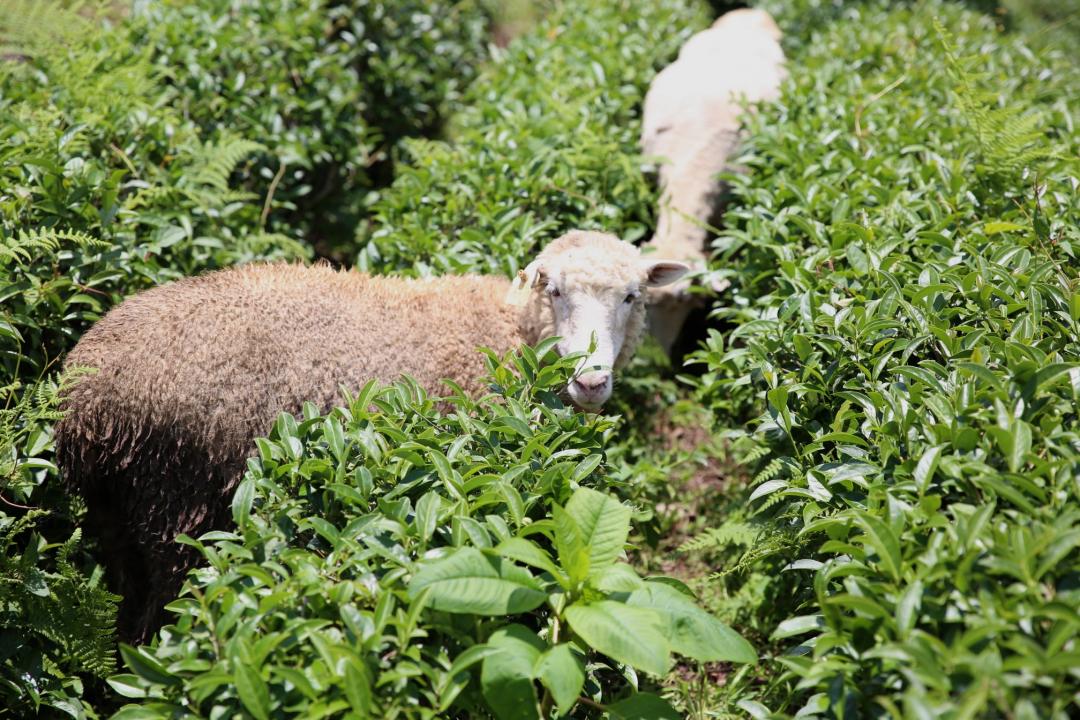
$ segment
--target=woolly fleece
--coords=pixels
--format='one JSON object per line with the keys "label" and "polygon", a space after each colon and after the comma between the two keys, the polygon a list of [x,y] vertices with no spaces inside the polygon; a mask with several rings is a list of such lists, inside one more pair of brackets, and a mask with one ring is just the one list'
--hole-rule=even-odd
{"label": "woolly fleece", "polygon": [[[642,248],[657,255],[685,261],[701,271],[705,266],[708,231],[701,225],[718,223],[725,186],[716,178],[720,173],[733,170],[729,161],[738,147],[743,101],[754,103],[776,99],[786,73],[779,29],[770,15],[763,10],[741,9],[725,13],[708,29],[693,35],[682,47],[678,59],[655,76],[645,97],[641,143],[645,155],[665,158],[659,169],[661,197],[656,233]],[[694,304],[688,293],[689,280],[678,284],[651,290],[650,324],[654,335],[669,352]]]}

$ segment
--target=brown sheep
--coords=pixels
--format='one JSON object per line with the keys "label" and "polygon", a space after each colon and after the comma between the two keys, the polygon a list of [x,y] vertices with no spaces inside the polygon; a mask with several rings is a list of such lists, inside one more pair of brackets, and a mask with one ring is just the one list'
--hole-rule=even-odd
{"label": "brown sheep", "polygon": [[502,352],[560,334],[559,353],[587,351],[594,333],[598,342],[566,392],[576,405],[597,409],[611,395],[611,372],[629,361],[645,330],[644,288],[678,280],[688,269],[684,264],[640,258],[638,249],[609,235],[577,231],[557,239],[523,273],[515,289],[504,277],[458,276],[419,280],[381,277],[296,265],[251,265],[178,281],[131,297],[103,317],[72,350],[65,365],[97,368],[66,393],[66,415],[56,428],[57,454],[66,477],[87,499],[87,530],[99,538],[114,589],[123,596],[119,630],[123,639],[146,642],[163,620],[162,606],[174,596],[195,554],[173,541],[180,532],[194,537],[227,524],[230,498],[255,447],[253,439],[268,432],[280,412],[298,413],[306,400],[326,410],[336,402],[340,385],[356,390],[371,378],[387,384],[408,373],[431,393],[445,389],[440,380],[450,377],[472,395],[484,392],[481,345]]}

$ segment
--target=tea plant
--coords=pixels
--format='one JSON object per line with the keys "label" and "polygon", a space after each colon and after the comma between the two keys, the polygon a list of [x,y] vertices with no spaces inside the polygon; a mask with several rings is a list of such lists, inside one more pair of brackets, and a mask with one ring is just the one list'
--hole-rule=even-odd
{"label": "tea plant", "polygon": [[466,271],[513,274],[544,240],[573,228],[602,229],[632,241],[643,237],[651,225],[656,195],[641,173],[638,145],[640,130],[639,106],[655,71],[674,58],[682,42],[708,22],[702,4],[677,0],[643,3],[588,0],[557,5],[535,30],[513,42],[465,93],[463,109],[450,118],[450,142],[419,140],[405,142],[407,163],[374,207],[374,222],[359,238],[362,248],[356,265],[378,271],[424,274]]}
{"label": "tea plant", "polygon": [[381,389],[370,384],[327,417],[309,407],[302,417],[281,416],[270,438],[258,441],[259,451],[232,504],[236,530],[185,540],[201,551],[206,565],[192,572],[179,599],[169,607],[178,616],[149,648],[121,647],[129,672],[109,679],[120,694],[145,700],[120,710],[117,718],[246,714],[266,718],[282,712],[312,716],[350,712],[377,717],[442,717],[491,712],[502,719],[605,712],[614,717],[672,717],[672,709],[656,695],[638,691],[637,669],[658,677],[669,669],[673,652],[704,660],[752,663],[757,657],[744,639],[697,606],[680,583],[663,578],[642,579],[620,559],[630,528],[631,509],[601,489],[606,485],[603,446],[613,428],[609,418],[576,414],[553,393],[569,379],[578,357],[554,359],[551,341],[492,365],[494,393],[476,402],[459,394],[438,402],[407,382]]}
{"label": "tea plant", "polygon": [[[765,602],[740,608],[751,625],[771,635],[775,647],[764,687],[754,690],[745,674],[727,696],[757,718],[779,710],[805,717],[1066,717],[1076,712],[1076,579],[1080,570],[1076,399],[1080,381],[1080,296],[1076,278],[1078,145],[1073,131],[1080,78],[1073,63],[1052,46],[1035,52],[1020,38],[1001,34],[988,19],[943,1],[905,5],[865,2],[835,10],[835,22],[800,35],[783,99],[752,119],[743,161],[751,172],[732,179],[734,197],[717,250],[717,266],[734,284],[714,311],[732,330],[725,336],[715,332],[697,359],[707,367],[698,391],[733,437],[748,418],[749,446],[769,449],[742,495],[751,508],[732,522],[749,522],[766,538],[780,538],[765,555],[731,545],[721,531],[695,545],[720,550],[726,567],[717,580],[733,591],[743,581],[766,582]],[[808,1],[779,9],[782,18],[836,8]]]}
{"label": "tea plant", "polygon": [[239,170],[234,184],[255,194],[258,202],[248,205],[249,220],[266,229],[311,242],[323,253],[348,257],[353,225],[367,216],[372,190],[392,179],[391,155],[401,138],[437,133],[447,108],[469,84],[485,51],[488,14],[477,2],[413,0],[376,1],[282,0],[266,3],[243,0],[160,0],[135,3],[126,40],[147,57],[161,90],[162,100],[193,123],[206,139],[237,135],[261,143],[255,161]]}

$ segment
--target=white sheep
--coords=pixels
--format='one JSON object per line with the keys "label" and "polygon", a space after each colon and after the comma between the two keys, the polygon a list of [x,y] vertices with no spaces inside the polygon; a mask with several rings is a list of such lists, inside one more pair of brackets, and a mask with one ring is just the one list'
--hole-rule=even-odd
{"label": "white sheep", "polygon": [[[740,119],[745,102],[754,103],[776,99],[786,73],[780,41],[781,33],[771,16],[763,10],[741,9],[725,13],[710,28],[692,36],[681,49],[678,59],[659,73],[650,86],[644,103],[641,145],[644,155],[661,159],[659,182],[662,195],[655,235],[643,248],[660,256],[684,260],[700,271],[705,267],[708,232],[703,225],[717,222],[723,188],[716,176],[732,169],[729,162],[739,143]],[[649,314],[651,331],[669,353],[693,305],[688,280],[653,293]]]}
{"label": "white sheep", "polygon": [[174,596],[194,556],[173,541],[180,532],[195,536],[226,525],[230,497],[241,477],[257,436],[267,433],[280,411],[298,413],[306,400],[328,409],[337,399],[340,386],[357,389],[371,379],[389,383],[408,373],[430,392],[443,391],[442,378],[451,378],[473,395],[484,392],[482,345],[501,353],[558,334],[560,354],[592,349],[566,393],[580,407],[598,409],[612,393],[612,372],[630,360],[645,329],[645,288],[676,281],[689,269],[682,263],[641,258],[639,249],[608,234],[577,231],[555,240],[524,270],[515,285],[505,278],[470,276],[409,280],[295,265],[251,265],[178,281],[131,297],[112,310],[87,332],[66,359],[66,365],[97,368],[65,394],[65,416],[56,427],[57,456],[65,476],[86,498],[88,530],[99,537],[115,590],[123,594],[119,632],[127,640],[146,640],[160,622],[162,605]]}

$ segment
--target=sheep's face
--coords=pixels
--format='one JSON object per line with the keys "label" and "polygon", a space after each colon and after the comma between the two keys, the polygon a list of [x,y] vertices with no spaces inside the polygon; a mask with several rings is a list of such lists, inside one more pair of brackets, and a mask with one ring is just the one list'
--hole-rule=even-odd
{"label": "sheep's face", "polygon": [[560,336],[557,351],[563,355],[580,352],[586,353],[566,391],[570,399],[580,407],[592,410],[600,408],[612,394],[613,372],[627,363],[637,348],[645,328],[645,289],[674,282],[687,272],[688,266],[679,262],[642,258],[637,248],[609,234],[575,231],[561,237],[550,245],[525,271],[527,281],[535,287],[532,315],[545,318],[536,336]]}

